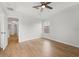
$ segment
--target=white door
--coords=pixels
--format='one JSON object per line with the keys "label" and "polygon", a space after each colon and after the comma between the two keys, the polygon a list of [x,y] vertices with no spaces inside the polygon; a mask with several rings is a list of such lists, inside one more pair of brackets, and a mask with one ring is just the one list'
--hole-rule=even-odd
{"label": "white door", "polygon": [[8,23],[7,19],[3,13],[1,16],[0,14],[1,24],[1,48],[5,49],[8,43]]}

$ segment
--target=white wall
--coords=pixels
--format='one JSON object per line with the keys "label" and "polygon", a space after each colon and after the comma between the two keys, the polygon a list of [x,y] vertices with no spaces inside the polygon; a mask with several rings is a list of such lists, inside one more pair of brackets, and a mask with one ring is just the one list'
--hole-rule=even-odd
{"label": "white wall", "polygon": [[62,11],[58,13],[54,14],[53,13],[51,17],[50,15],[50,18],[48,20],[50,23],[50,35],[43,35],[43,36],[52,40],[53,40],[64,43],[70,45],[77,47],[79,47],[79,4],[74,6],[73,6]]}
{"label": "white wall", "polygon": [[1,25],[2,15],[1,4],[0,6],[0,48],[1,46]]}
{"label": "white wall", "polygon": [[[1,19],[0,21],[0,34],[1,32]],[[1,46],[1,34],[0,36],[0,48]]]}
{"label": "white wall", "polygon": [[32,23],[28,24],[24,22],[26,21],[20,20],[19,21],[19,42],[21,42],[34,39],[39,38],[40,38],[42,31],[41,33],[42,30],[41,29],[42,27],[40,21],[39,23],[31,24]]}

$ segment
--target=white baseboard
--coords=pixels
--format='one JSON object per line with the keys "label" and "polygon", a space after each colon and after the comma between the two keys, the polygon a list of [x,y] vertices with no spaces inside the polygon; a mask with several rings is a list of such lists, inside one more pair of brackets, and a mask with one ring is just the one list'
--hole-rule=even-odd
{"label": "white baseboard", "polygon": [[35,37],[37,38],[28,39],[26,40],[26,39],[22,41],[19,40],[19,43],[26,41],[32,40],[42,38],[40,37]]}
{"label": "white baseboard", "polygon": [[71,46],[78,48],[79,48],[79,46],[78,45],[70,44],[66,42],[55,40],[57,39],[52,39],[44,37],[42,38],[46,38],[46,39],[58,42]]}

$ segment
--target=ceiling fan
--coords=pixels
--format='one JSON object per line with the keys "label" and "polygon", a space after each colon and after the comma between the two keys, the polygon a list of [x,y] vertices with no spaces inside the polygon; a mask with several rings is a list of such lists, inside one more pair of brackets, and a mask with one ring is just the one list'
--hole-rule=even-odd
{"label": "ceiling fan", "polygon": [[50,2],[40,2],[41,5],[33,6],[33,8],[39,9],[39,7],[41,7],[41,11],[43,11],[44,8],[53,9],[52,7],[48,6],[48,4],[52,3]]}

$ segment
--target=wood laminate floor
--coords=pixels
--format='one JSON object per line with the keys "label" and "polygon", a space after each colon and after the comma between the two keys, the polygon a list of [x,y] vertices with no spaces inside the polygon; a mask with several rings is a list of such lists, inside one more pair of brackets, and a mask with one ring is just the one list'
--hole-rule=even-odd
{"label": "wood laminate floor", "polygon": [[[79,48],[72,47],[64,44],[49,40],[42,38],[38,39],[31,40],[24,42],[20,43],[12,41],[13,42],[10,42],[6,49],[4,51],[0,51],[0,56],[5,57],[24,57],[22,56],[27,57],[74,57],[79,56]],[[8,38],[11,39],[16,39],[18,38],[10,37],[12,38]]]}

